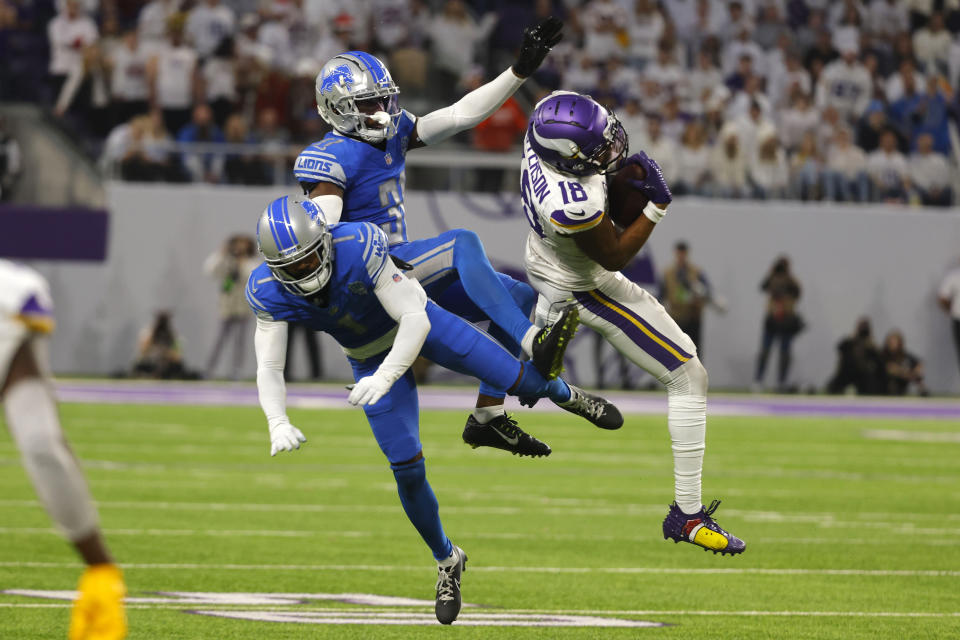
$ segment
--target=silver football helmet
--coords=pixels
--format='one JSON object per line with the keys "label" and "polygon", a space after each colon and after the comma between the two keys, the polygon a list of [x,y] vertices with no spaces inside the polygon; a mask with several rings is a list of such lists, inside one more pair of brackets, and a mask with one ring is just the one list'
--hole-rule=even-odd
{"label": "silver football helmet", "polygon": [[319,293],[329,282],[333,269],[332,238],[322,210],[312,201],[285,196],[271,202],[260,216],[257,228],[258,249],[264,257],[268,268],[285,289],[298,296],[308,297]]}
{"label": "silver football helmet", "polygon": [[396,133],[400,110],[397,97],[399,90],[385,65],[373,55],[360,51],[350,51],[338,55],[326,62],[316,78],[315,91],[318,112],[335,130],[343,134],[357,137],[367,142],[376,143],[391,139]]}

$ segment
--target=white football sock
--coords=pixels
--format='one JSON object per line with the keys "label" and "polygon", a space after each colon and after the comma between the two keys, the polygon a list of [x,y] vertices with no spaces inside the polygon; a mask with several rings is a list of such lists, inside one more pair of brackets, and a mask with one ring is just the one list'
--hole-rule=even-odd
{"label": "white football sock", "polygon": [[474,408],[473,413],[473,417],[481,424],[486,424],[497,417],[505,414],[504,406],[501,404],[496,406],[478,407]]}
{"label": "white football sock", "polygon": [[675,486],[675,499],[682,512],[690,514],[700,511],[702,506],[701,484],[703,459],[705,447],[706,413],[706,394],[708,386],[708,374],[697,357],[693,358],[668,376],[665,382],[668,393],[668,428],[670,433],[674,458]]}
{"label": "white football sock", "polygon": [[76,459],[68,447],[60,426],[54,396],[49,384],[39,378],[31,378],[13,384],[7,391],[3,400],[7,424],[14,440],[20,450],[24,466],[44,507],[71,541],[80,540],[94,532],[98,526],[97,515],[83,474]]}
{"label": "white football sock", "polygon": [[534,339],[541,329],[535,325],[532,325],[525,334],[521,342],[521,347],[523,351],[528,357],[532,357],[533,353],[532,348],[533,350]]}

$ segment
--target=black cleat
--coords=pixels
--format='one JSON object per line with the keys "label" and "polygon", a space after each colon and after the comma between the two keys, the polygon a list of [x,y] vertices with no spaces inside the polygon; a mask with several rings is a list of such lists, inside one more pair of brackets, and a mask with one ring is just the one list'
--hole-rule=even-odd
{"label": "black cleat", "polygon": [[549,456],[552,451],[549,446],[519,428],[516,421],[507,414],[503,414],[484,424],[479,423],[473,415],[469,417],[462,435],[464,442],[475,448],[482,446],[492,447],[509,451],[515,455],[535,457]]}
{"label": "black cleat", "polygon": [[597,427],[608,430],[615,430],[621,428],[623,424],[623,418],[616,406],[601,397],[589,394],[574,385],[568,384],[571,392],[571,399],[565,403],[556,403],[562,408],[570,412],[585,418]]}
{"label": "black cleat", "polygon": [[534,338],[531,361],[536,369],[548,380],[556,379],[563,370],[563,359],[566,349],[577,330],[579,323],[579,313],[576,305],[570,305],[563,310],[559,318],[554,324],[547,326],[540,330]]}
{"label": "black cleat", "polygon": [[454,545],[453,552],[456,556],[456,561],[447,566],[438,565],[438,577],[436,585],[436,599],[435,612],[439,623],[448,625],[452,624],[457,618],[461,609],[462,603],[460,584],[462,573],[465,569],[467,557],[463,550]]}

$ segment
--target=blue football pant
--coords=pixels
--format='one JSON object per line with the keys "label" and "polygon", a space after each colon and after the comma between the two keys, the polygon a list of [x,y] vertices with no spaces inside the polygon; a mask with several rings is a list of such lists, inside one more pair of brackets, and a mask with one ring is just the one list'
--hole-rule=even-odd
{"label": "blue football pant", "polygon": [[[414,266],[412,274],[424,287],[428,296],[444,308],[472,322],[491,320],[489,333],[502,344],[516,357],[521,355],[521,340],[532,325],[529,318],[536,302],[536,293],[530,286],[507,275],[494,271],[476,234],[468,230],[457,229],[445,232],[434,238],[418,240],[391,247],[390,252]],[[496,388],[481,378],[480,394],[503,398],[506,388]]]}
{"label": "blue football pant", "polygon": [[[419,404],[413,372],[408,370],[376,404],[364,406],[364,410],[377,442],[393,468],[401,503],[409,519],[421,535],[436,559],[441,560],[449,556],[452,546],[444,531],[440,520],[438,502],[427,480],[419,435]],[[477,377],[498,388],[513,388],[513,393],[524,396],[547,397],[560,402],[569,399],[569,387],[561,379],[546,381],[535,368],[521,363],[491,337],[470,323],[429,301],[426,306],[431,328],[421,353],[440,365],[455,371]],[[361,361],[350,358],[355,380],[373,374],[386,356],[385,352]]]}

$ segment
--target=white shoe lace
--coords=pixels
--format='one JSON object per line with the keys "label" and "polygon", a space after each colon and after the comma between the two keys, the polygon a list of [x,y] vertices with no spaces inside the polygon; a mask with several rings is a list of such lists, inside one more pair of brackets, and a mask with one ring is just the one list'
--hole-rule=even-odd
{"label": "white shoe lace", "polygon": [[436,586],[437,594],[437,599],[444,603],[454,599],[454,579],[451,573],[456,565],[449,567],[439,567],[438,578]]}
{"label": "white shoe lace", "polygon": [[584,413],[588,414],[595,419],[599,419],[602,415],[604,411],[604,404],[597,400],[590,398],[583,393],[577,390],[577,405],[581,410]]}

